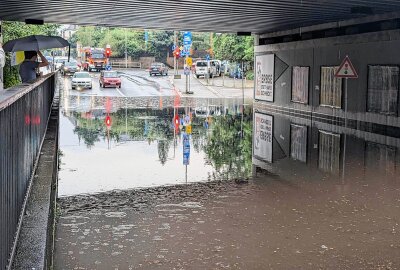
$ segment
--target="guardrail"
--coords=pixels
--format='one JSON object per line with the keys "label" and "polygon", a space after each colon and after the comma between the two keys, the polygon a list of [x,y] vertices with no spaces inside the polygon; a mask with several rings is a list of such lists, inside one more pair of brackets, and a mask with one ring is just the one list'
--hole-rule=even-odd
{"label": "guardrail", "polygon": [[110,61],[111,66],[115,68],[141,68],[141,66],[142,66],[140,62],[133,62],[117,61]]}
{"label": "guardrail", "polygon": [[10,268],[10,263],[14,254],[27,198],[29,192],[38,158],[45,133],[52,105],[55,89],[55,73],[46,76],[29,85],[24,84],[0,93],[0,269]]}

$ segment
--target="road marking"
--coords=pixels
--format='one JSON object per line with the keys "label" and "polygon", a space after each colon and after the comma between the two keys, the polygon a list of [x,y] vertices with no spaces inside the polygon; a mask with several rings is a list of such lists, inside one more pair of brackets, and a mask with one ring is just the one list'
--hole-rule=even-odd
{"label": "road marking", "polygon": [[117,88],[115,88],[122,97],[126,97],[126,95],[125,95]]}

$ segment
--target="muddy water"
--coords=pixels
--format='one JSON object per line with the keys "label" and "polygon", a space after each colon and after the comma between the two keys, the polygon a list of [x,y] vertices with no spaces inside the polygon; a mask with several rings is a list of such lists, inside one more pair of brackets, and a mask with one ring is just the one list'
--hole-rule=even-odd
{"label": "muddy water", "polygon": [[[55,257],[55,269],[289,269],[400,269],[400,139],[395,137],[347,129],[331,124],[314,122],[272,114],[270,144],[263,148],[267,150],[252,156],[252,146],[260,142],[257,133],[248,132],[254,121],[250,111],[242,118],[234,103],[224,105],[218,101],[201,101],[193,108],[190,101],[177,112],[173,110],[174,100],[164,100],[164,107],[160,110],[158,100],[129,100],[126,109],[117,107],[108,113],[113,116],[111,130],[103,127],[109,100],[91,101],[87,104],[105,103],[100,113],[93,110],[89,113],[77,105],[63,115],[71,126],[69,139],[78,136],[77,142],[65,140],[62,146],[60,192]],[[176,115],[188,115],[198,113],[192,119],[193,132],[190,138],[190,160],[187,173],[194,172],[185,180],[183,125],[176,130],[171,120]],[[206,104],[217,106],[210,118],[204,117]],[[180,153],[173,156],[174,133]],[[151,162],[152,169],[136,164],[141,161]],[[158,146],[158,141],[171,142],[164,148]],[[107,163],[114,174],[107,175]],[[67,159],[74,150],[78,153],[73,158]],[[92,166],[91,173],[86,175],[84,171]],[[92,124],[90,132],[81,131]],[[70,165],[73,160],[79,160],[74,167]],[[120,149],[127,149],[125,157]],[[95,161],[108,158],[108,162]],[[139,132],[132,128],[140,126]],[[120,100],[112,100],[116,105]]]}

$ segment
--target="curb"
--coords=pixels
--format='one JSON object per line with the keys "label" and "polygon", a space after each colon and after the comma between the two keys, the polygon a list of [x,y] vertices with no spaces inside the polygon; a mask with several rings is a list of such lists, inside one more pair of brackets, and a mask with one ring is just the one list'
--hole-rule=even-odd
{"label": "curb", "polygon": [[172,85],[176,93],[181,97],[183,96],[181,95],[183,95],[181,91],[175,84],[173,78],[173,76],[171,76],[169,77],[170,81],[171,85]]}
{"label": "curb", "polygon": [[220,98],[225,97],[222,95],[216,90],[210,86],[206,84],[194,76],[192,77],[195,79],[199,82],[210,91],[212,92]]}

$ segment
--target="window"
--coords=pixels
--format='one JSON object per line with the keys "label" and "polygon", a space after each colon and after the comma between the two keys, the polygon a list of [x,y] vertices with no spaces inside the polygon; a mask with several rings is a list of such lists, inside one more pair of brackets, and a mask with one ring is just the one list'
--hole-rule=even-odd
{"label": "window", "polygon": [[294,68],[293,66],[292,77],[292,102],[297,102],[306,104],[308,103],[309,81],[309,67],[305,67],[295,66]]}
{"label": "window", "polygon": [[334,75],[338,68],[339,67],[321,67],[321,89],[320,104],[323,105],[341,108],[342,84],[342,78],[335,78]]}
{"label": "window", "polygon": [[326,132],[320,130],[319,137],[319,160],[318,165],[321,170],[329,173],[338,174],[340,169],[340,135]]}
{"label": "window", "polygon": [[292,159],[300,161],[306,163],[307,159],[307,126],[303,126],[292,124],[291,127],[291,157]]}
{"label": "window", "polygon": [[397,115],[398,100],[399,84],[399,67],[393,66],[368,66],[368,103],[367,108],[369,112],[375,112],[385,114],[393,115]]}

